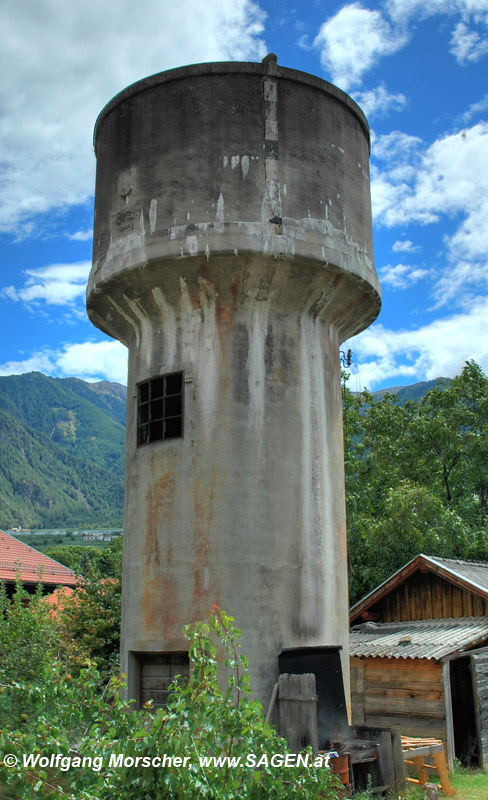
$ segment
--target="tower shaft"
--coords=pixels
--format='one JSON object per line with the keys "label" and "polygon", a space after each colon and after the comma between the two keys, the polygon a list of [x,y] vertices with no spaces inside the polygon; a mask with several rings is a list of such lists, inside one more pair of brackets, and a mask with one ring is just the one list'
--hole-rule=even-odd
{"label": "tower shaft", "polygon": [[249,656],[253,690],[267,704],[283,647],[342,644],[344,673],[347,677],[348,604],[339,343],[367,326],[379,311],[379,288],[373,265],[369,184],[369,133],[363,114],[347,96],[323,80],[266,62],[261,64],[206,64],[174,70],[141,81],[114,98],[99,117],[95,137],[97,168],[93,267],[87,294],[88,313],[95,324],[129,346],[123,587],[122,669],[129,673],[129,695],[142,696],[145,674],[171,671],[172,660],[184,659],[183,623],[205,617],[213,602],[232,614],[243,631],[243,650]]}

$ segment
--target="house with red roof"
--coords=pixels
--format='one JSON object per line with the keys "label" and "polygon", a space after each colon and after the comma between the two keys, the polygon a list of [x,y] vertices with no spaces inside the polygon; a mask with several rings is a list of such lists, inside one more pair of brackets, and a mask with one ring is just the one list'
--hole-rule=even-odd
{"label": "house with red roof", "polygon": [[75,587],[77,583],[77,576],[72,570],[45,555],[7,533],[0,531],[0,580],[5,583],[9,594],[11,594],[18,575],[27,590],[33,592],[37,584],[41,582],[46,593],[54,591],[59,586]]}

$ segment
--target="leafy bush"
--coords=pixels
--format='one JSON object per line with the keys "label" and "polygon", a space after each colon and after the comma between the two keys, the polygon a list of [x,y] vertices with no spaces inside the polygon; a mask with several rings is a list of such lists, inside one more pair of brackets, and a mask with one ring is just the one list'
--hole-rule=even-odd
{"label": "leafy bush", "polygon": [[81,652],[81,662],[87,656],[96,663],[103,684],[118,670],[120,638],[122,551],[122,538],[117,538],[103,548],[72,546],[51,549],[50,556],[58,549],[61,563],[69,563],[70,567],[79,573],[78,584],[71,596],[61,595],[56,613],[58,618],[59,636],[62,643],[67,650],[73,640],[77,642]]}
{"label": "leafy bush", "polygon": [[[29,595],[18,580],[12,600],[8,598],[5,585],[0,582],[0,729],[7,726],[14,727],[25,721],[25,716],[32,714],[34,698],[30,695],[29,687],[35,682],[43,684],[51,668],[51,662],[56,653],[59,636],[59,631],[42,597],[42,587],[39,586],[34,596]],[[12,692],[12,686],[28,687],[20,704],[16,691]]]}
{"label": "leafy bush", "polygon": [[87,570],[87,577],[79,579],[78,585],[74,592],[65,602],[59,615],[60,637],[67,648],[74,638],[82,652],[95,662],[103,683],[118,670],[120,639],[121,589],[120,580],[115,578],[102,578],[98,570],[95,568]]}
{"label": "leafy bush", "polygon": [[[259,703],[250,696],[246,660],[240,653],[239,631],[235,628],[233,619],[214,606],[209,623],[201,622],[186,630],[192,669],[187,681],[174,682],[168,708],[155,710],[150,702],[139,712],[119,698],[120,681],[112,680],[103,696],[99,691],[99,674],[89,661],[74,676],[66,672],[67,661],[51,661],[49,670],[45,668],[53,652],[53,642],[49,640],[50,656],[45,660],[41,657],[35,683],[7,671],[1,672],[4,694],[0,695],[0,713],[7,696],[9,709],[18,708],[14,724],[0,733],[0,799],[11,800],[111,800],[119,794],[126,800],[233,800],[237,796],[250,799],[335,800],[342,796],[337,780],[326,767],[286,767],[271,763],[271,756],[287,756],[287,745],[265,721]],[[25,619],[31,614],[30,630],[36,642],[49,621],[37,603],[25,610],[24,633],[29,629]],[[15,633],[8,628],[16,616],[4,607],[1,643],[4,654]],[[234,757],[234,765],[201,767],[199,757]],[[186,765],[150,763],[153,758],[164,756],[187,758]],[[23,764],[23,754],[41,754],[54,762]],[[84,769],[68,759],[92,759],[92,769],[86,761]],[[4,762],[7,754],[18,759],[17,766],[9,766]],[[255,766],[245,766],[249,754],[256,754]],[[219,665],[224,668],[227,678],[223,681]],[[148,766],[144,766],[138,759],[148,758]],[[126,760],[117,765],[119,753]]]}

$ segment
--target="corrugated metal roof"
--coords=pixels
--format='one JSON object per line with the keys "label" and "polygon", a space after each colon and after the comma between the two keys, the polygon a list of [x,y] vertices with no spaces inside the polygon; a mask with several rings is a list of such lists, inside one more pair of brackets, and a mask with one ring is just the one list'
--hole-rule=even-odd
{"label": "corrugated metal roof", "polygon": [[407,622],[376,623],[368,622],[356,626],[350,631],[350,656],[368,657],[440,659],[483,644],[488,638],[488,617],[466,617],[465,618],[434,620],[418,620]]}
{"label": "corrugated metal roof", "polygon": [[447,569],[485,590],[488,591],[488,563],[476,561],[472,561],[457,559],[452,559],[429,556],[430,561],[436,562]]}
{"label": "corrugated metal roof", "polygon": [[22,581],[26,583],[37,583],[41,573],[41,582],[45,585],[60,585],[77,586],[77,576],[72,570],[50,558],[5,532],[0,531],[0,580],[10,583],[15,582],[18,573]]}

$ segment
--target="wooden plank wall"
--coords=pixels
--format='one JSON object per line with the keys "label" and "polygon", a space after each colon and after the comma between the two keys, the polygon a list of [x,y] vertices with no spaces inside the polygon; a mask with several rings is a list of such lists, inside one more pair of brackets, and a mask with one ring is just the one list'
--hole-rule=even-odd
{"label": "wooden plank wall", "polygon": [[353,657],[351,661],[352,724],[383,727],[396,726],[400,727],[402,735],[421,737],[432,737],[442,739],[447,745],[446,717],[442,668],[441,664],[424,659],[367,658],[361,659]]}
{"label": "wooden plank wall", "polygon": [[294,753],[299,753],[305,747],[310,745],[315,754],[318,750],[317,702],[315,674],[310,673],[298,674],[286,674],[279,674],[278,683],[279,721],[279,731],[281,736],[287,739],[289,748]]}
{"label": "wooden plank wall", "polygon": [[473,684],[475,708],[480,744],[480,767],[486,768],[488,765],[488,653],[484,652],[471,655],[474,677]]}
{"label": "wooden plank wall", "polygon": [[434,574],[416,572],[389,594],[368,609],[369,612],[379,614],[380,620],[384,622],[395,621],[407,621],[419,619],[432,619],[455,618],[470,616],[484,616],[488,614],[488,603],[471,593],[463,590]]}
{"label": "wooden plank wall", "polygon": [[351,697],[351,721],[353,725],[364,725],[364,692],[365,688],[364,677],[364,659],[355,657],[351,657],[350,662],[350,675]]}

